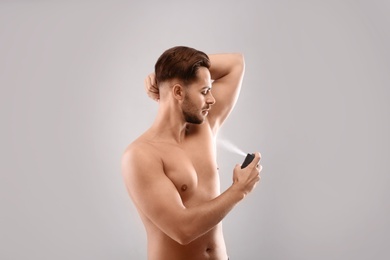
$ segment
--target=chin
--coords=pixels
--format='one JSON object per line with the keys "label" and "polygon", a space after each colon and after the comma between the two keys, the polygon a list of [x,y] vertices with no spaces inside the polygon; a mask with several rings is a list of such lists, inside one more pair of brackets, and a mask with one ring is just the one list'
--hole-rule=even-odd
{"label": "chin", "polygon": [[201,120],[203,121],[197,121],[187,122],[191,124],[198,125],[203,124],[205,120]]}
{"label": "chin", "polygon": [[199,114],[184,114],[185,121],[188,123],[195,124],[201,124],[206,120],[206,116],[208,115],[204,115],[201,113]]}
{"label": "chin", "polygon": [[197,125],[204,123],[205,119],[205,118],[193,118],[189,120],[187,120],[187,123],[189,123]]}

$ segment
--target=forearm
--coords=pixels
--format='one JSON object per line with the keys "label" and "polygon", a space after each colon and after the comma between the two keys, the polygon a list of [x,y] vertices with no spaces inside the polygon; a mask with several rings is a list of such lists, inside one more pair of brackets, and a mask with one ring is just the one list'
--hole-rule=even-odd
{"label": "forearm", "polygon": [[230,54],[217,54],[209,55],[211,66],[209,70],[211,75],[212,83],[212,93],[216,101],[209,113],[208,120],[214,133],[216,133],[234,107],[239,95],[245,70],[245,62],[242,54],[234,53]]}
{"label": "forearm", "polygon": [[182,218],[183,222],[181,222],[182,225],[183,243],[186,244],[201,236],[213,228],[233,209],[236,204],[244,198],[244,193],[240,190],[233,184],[233,185],[226,190],[226,191],[214,199],[205,203],[193,207],[189,207],[184,210]]}
{"label": "forearm", "polygon": [[232,72],[241,73],[243,72],[245,64],[243,55],[239,53],[228,53],[226,54],[212,54],[208,55],[210,60],[211,65],[210,70],[211,77],[213,80],[217,80],[222,78],[232,73]]}

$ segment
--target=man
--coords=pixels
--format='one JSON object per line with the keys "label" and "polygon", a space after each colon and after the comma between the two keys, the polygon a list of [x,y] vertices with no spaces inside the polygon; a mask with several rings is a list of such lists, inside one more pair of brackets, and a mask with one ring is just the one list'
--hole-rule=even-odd
{"label": "man", "polygon": [[149,129],[128,146],[122,157],[122,173],[129,193],[146,228],[148,244],[148,260],[177,260],[228,259],[222,229],[221,220],[232,210],[234,206],[253,190],[260,179],[260,153],[255,153],[255,158],[244,170],[237,164],[233,171],[233,184],[221,195],[216,155],[216,135],[225,120],[234,107],[240,91],[244,70],[244,60],[241,54],[217,54],[208,56],[204,53],[192,48],[179,46],[169,49],[162,54],[155,65],[155,73],[147,77],[145,84],[149,96],[158,101],[159,105],[157,117]]}

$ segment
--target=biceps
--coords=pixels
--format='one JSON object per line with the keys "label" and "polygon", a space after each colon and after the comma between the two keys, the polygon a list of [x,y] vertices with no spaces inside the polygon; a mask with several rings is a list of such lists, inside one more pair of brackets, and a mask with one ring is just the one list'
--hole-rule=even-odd
{"label": "biceps", "polygon": [[172,223],[175,223],[176,219],[180,219],[181,212],[185,209],[180,196],[176,188],[169,178],[167,178],[163,172],[158,176],[134,176],[127,179],[126,183],[129,192],[136,206],[145,216],[157,226],[166,233],[170,233],[170,229],[172,228]]}

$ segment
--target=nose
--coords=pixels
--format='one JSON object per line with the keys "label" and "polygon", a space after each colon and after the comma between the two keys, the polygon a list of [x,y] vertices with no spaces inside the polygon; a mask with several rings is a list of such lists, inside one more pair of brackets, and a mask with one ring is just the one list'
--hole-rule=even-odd
{"label": "nose", "polygon": [[213,105],[216,101],[212,94],[211,95],[211,91],[209,91],[206,101],[207,104],[212,105]]}

